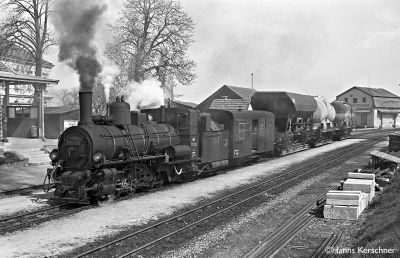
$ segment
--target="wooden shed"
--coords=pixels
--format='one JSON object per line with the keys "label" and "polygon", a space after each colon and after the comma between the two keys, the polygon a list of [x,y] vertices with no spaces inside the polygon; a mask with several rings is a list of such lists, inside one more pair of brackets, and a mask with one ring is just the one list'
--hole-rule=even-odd
{"label": "wooden shed", "polygon": [[79,120],[79,108],[55,107],[46,107],[44,116],[45,130],[45,134],[46,138],[51,139],[57,139],[62,132],[67,128],[71,126],[77,125]]}

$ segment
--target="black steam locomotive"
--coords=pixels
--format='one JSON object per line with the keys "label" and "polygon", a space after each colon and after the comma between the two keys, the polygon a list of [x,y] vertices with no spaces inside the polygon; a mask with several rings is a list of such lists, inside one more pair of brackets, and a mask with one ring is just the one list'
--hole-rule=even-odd
{"label": "black steam locomotive", "polygon": [[157,187],[169,182],[193,179],[202,174],[213,173],[223,167],[239,165],[257,159],[261,156],[274,151],[274,140],[275,116],[269,111],[239,111],[211,110],[205,114],[193,109],[173,108],[163,108],[145,110],[141,113],[130,111],[130,106],[121,97],[109,105],[109,116],[91,116],[92,92],[79,92],[80,111],[80,120],[78,125],[67,129],[59,137],[58,149],[51,151],[50,156],[53,168],[47,170],[47,175],[55,184],[54,199],[76,203],[88,203],[108,195],[115,195]]}

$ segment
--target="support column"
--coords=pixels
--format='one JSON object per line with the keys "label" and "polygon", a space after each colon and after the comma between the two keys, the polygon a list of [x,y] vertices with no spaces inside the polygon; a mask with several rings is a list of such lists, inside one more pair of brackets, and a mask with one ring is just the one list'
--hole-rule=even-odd
{"label": "support column", "polygon": [[9,90],[10,85],[8,81],[6,81],[4,82],[5,86],[5,95],[3,100],[3,104],[4,108],[5,109],[3,115],[4,113],[3,122],[3,139],[6,139],[7,137],[8,132],[7,131],[7,127],[8,117],[7,108],[9,105]]}
{"label": "support column", "polygon": [[44,128],[44,92],[45,85],[40,85],[39,90],[38,88],[39,94],[39,130],[38,137],[44,140],[45,139]]}
{"label": "support column", "polygon": [[[38,138],[45,139],[44,128],[44,95],[43,91],[45,90],[46,86],[45,84],[34,84],[33,86],[35,89],[35,93],[34,100],[32,104],[34,106],[38,105]],[[36,98],[36,102],[35,100]]]}

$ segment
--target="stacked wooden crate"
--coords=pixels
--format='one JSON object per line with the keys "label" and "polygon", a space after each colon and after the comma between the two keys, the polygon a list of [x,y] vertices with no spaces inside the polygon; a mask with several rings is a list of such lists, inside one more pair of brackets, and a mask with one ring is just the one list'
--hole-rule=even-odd
{"label": "stacked wooden crate", "polygon": [[324,218],[336,219],[357,220],[362,211],[366,208],[374,196],[375,192],[375,174],[370,174],[356,173],[348,172],[348,179],[344,182],[343,187],[344,191],[329,191],[326,196],[326,204],[324,207]]}

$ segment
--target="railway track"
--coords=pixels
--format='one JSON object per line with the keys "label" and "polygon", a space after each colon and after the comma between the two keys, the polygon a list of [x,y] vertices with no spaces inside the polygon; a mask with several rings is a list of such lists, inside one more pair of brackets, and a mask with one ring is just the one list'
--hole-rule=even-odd
{"label": "railway track", "polygon": [[[310,223],[312,218],[306,211],[310,211],[316,204],[312,202],[306,206],[290,220],[282,226],[264,241],[264,242],[257,246],[243,257],[249,258],[262,257],[274,257],[293,237]],[[338,235],[332,234],[330,237],[325,239],[315,251],[312,257],[328,257],[331,255],[324,251],[328,248],[334,248],[340,240],[342,235]],[[317,198],[319,201],[325,194],[324,192],[322,195]],[[378,141],[375,141],[367,145],[371,146]],[[320,201],[317,203],[321,203]]]}
{"label": "railway track", "polygon": [[342,232],[341,234],[337,235],[335,234],[331,234],[328,238],[327,236],[324,240],[318,247],[314,252],[311,257],[312,258],[323,258],[332,257],[333,255],[331,250],[333,250],[339,242],[343,234]]}
{"label": "railway track", "polygon": [[[218,216],[223,214],[251,201],[255,206],[257,202],[265,202],[265,197],[267,193],[273,193],[291,183],[293,184],[304,177],[309,176],[331,164],[335,164],[351,155],[370,147],[378,141],[374,141],[367,144],[357,144],[324,157],[316,161],[311,162],[296,169],[287,172],[268,180],[264,181],[211,202],[165,220],[161,221],[100,245],[96,247],[78,254],[74,253],[68,256],[82,257],[90,255],[94,257],[107,255],[109,249],[118,245],[118,248],[114,248],[112,253],[118,257],[126,257],[140,252],[147,251],[157,244],[162,245],[161,242],[169,239],[173,236],[192,228],[194,228],[202,223],[207,222]],[[284,229],[275,234],[277,238],[282,242],[285,238],[302,229],[305,222],[312,218],[309,216],[301,216],[305,218],[299,222],[294,223],[294,228],[289,235]],[[124,243],[126,241],[132,241],[136,244],[136,248],[129,250],[125,247],[133,245]],[[306,206],[303,211],[308,211],[310,207]],[[160,232],[167,232],[163,235],[159,235]],[[290,221],[298,221],[296,218]],[[275,248],[281,248],[274,244]],[[197,214],[199,213],[204,213],[207,215]],[[321,161],[325,164],[320,165]],[[257,198],[262,199],[257,201]],[[316,205],[314,203],[309,205]]]}
{"label": "railway track", "polygon": [[48,189],[52,188],[55,185],[52,183],[48,184],[46,184],[34,185],[32,186],[15,189],[5,191],[1,191],[0,194],[0,196],[7,195],[7,196],[9,195],[24,194],[29,193],[36,190],[41,189],[42,189],[45,187]]}
{"label": "railway track", "polygon": [[79,206],[81,207],[72,206],[68,203],[62,203],[44,208],[21,214],[14,215],[3,218],[0,219],[0,235],[5,233],[14,231],[31,225],[40,223],[48,220],[67,215],[73,212],[77,212],[81,210],[88,209],[88,206]]}
{"label": "railway track", "polygon": [[317,208],[325,202],[320,200],[323,199],[325,195],[325,192],[314,200],[304,207],[286,223],[279,228],[274,232],[262,243],[254,248],[242,258],[268,257],[272,257],[280,251],[280,249],[296,236],[296,234],[305,228],[311,221],[313,217],[309,213],[312,209]]}

